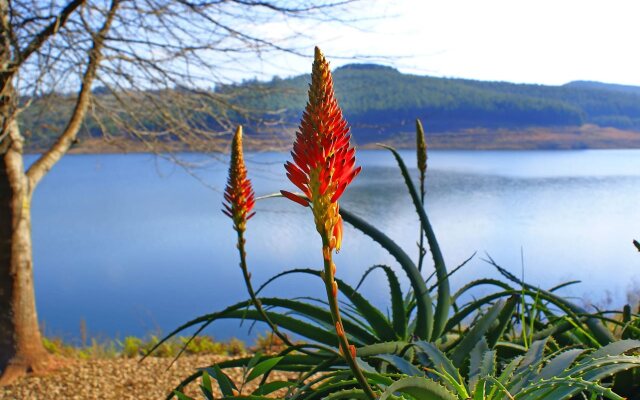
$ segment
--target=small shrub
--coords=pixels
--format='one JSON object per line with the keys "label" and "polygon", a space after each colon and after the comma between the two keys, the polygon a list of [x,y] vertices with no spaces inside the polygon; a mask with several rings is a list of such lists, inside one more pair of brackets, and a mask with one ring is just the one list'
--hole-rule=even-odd
{"label": "small shrub", "polygon": [[221,355],[226,354],[227,351],[224,344],[220,342],[216,342],[212,337],[208,336],[198,336],[189,342],[189,338],[183,337],[180,338],[180,342],[182,346],[188,343],[184,353],[191,354],[212,354]]}
{"label": "small shrub", "polygon": [[[154,351],[157,357],[171,357],[175,355],[179,350],[175,349],[174,342],[164,342],[159,345]],[[160,343],[159,337],[152,335],[149,341],[145,343],[142,347],[144,351],[144,354],[146,354],[153,348]]]}
{"label": "small shrub", "polygon": [[142,339],[131,336],[127,336],[121,344],[122,348],[122,356],[126,358],[134,358],[143,355],[142,349],[143,347],[143,343]]}
{"label": "small shrub", "polygon": [[286,345],[281,338],[271,332],[267,332],[263,335],[259,334],[255,341],[255,344],[251,351],[260,352],[264,354],[272,354],[277,353],[285,349]]}
{"label": "small shrub", "polygon": [[226,345],[226,349],[228,354],[234,356],[246,354],[246,348],[245,344],[242,340],[235,338],[231,338],[227,344]]}
{"label": "small shrub", "polygon": [[43,344],[45,349],[50,353],[55,355],[59,355],[62,353],[61,342],[59,339],[53,339],[43,338]]}

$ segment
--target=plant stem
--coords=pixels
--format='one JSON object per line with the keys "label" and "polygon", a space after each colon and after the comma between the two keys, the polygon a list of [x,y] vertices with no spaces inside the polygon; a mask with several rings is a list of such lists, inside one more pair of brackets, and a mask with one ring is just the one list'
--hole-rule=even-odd
{"label": "plant stem", "polygon": [[279,331],[276,325],[273,323],[264,310],[260,301],[257,297],[251,283],[251,274],[249,273],[246,261],[244,230],[240,229],[237,229],[238,241],[237,246],[240,257],[240,264],[247,290],[256,309],[260,314],[272,330],[272,332],[280,338],[287,346],[291,347],[293,345],[287,336]]}
{"label": "plant stem", "polygon": [[[422,269],[424,257],[426,254],[426,250],[424,246],[424,232],[421,224],[420,229],[419,255],[418,264],[418,270],[421,271]],[[425,195],[424,184],[425,177],[423,172],[420,170],[420,183],[421,203],[424,207],[424,199]]]}
{"label": "plant stem", "polygon": [[339,342],[339,346],[341,350],[342,354],[357,380],[368,397],[373,400],[376,396],[359,366],[356,361],[354,355],[351,354],[349,342],[344,331],[340,314],[337,296],[338,293],[337,284],[334,278],[335,268],[332,259],[332,251],[327,242],[323,237],[324,279],[330,310]]}

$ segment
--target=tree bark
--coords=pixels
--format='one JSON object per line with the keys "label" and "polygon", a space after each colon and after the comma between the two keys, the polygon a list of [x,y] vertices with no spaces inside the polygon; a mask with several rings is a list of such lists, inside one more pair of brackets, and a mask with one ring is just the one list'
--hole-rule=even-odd
{"label": "tree bark", "polygon": [[43,345],[36,311],[33,281],[33,272],[30,205],[32,192],[24,171],[22,150],[23,142],[15,120],[6,125],[9,145],[2,157],[0,164],[0,311],[0,385],[8,383],[28,372],[45,370],[48,366],[50,358]]}
{"label": "tree bark", "polygon": [[[29,372],[47,369],[52,358],[44,348],[39,328],[34,295],[30,205],[34,189],[39,182],[67,151],[76,137],[88,109],[91,96],[91,87],[101,59],[104,40],[116,14],[120,0],[113,0],[101,29],[93,35],[93,46],[89,51],[87,65],[72,115],[66,127],[54,144],[33,163],[29,170],[25,172],[23,158],[24,139],[20,133],[16,118],[15,107],[16,94],[11,82],[12,72],[9,43],[6,39],[9,26],[7,22],[7,1],[0,0],[0,117],[2,121],[0,133],[0,334],[0,385],[6,384]],[[65,8],[63,13],[70,13],[84,1],[73,1]],[[46,28],[43,32],[49,35],[56,30],[55,25],[50,32]]]}

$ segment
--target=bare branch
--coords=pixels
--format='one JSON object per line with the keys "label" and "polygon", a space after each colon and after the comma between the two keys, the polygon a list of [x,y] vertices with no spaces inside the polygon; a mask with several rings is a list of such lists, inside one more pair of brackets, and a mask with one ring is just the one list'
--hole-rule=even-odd
{"label": "bare branch", "polygon": [[112,0],[110,8],[103,25],[98,33],[94,35],[93,46],[89,54],[89,62],[82,80],[82,84],[73,112],[72,116],[66,128],[49,150],[42,154],[38,160],[28,169],[27,174],[30,183],[30,187],[34,188],[41,179],[62,157],[68,150],[75,139],[85,117],[90,102],[91,94],[91,87],[101,60],[105,34],[106,35],[110,28],[121,0]]}
{"label": "bare branch", "polygon": [[72,13],[80,6],[85,3],[85,0],[73,0],[66,6],[54,20],[32,39],[28,45],[16,55],[16,58],[12,64],[13,71],[16,71],[19,66],[22,65],[27,58],[36,51],[41,48],[44,42],[48,40],[53,35],[55,35],[60,28],[65,25]]}

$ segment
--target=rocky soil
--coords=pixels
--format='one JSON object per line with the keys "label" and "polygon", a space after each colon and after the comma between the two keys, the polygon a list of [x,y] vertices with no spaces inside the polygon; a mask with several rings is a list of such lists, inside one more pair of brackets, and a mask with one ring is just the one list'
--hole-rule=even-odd
{"label": "rocky soil", "polygon": [[[83,360],[74,360],[67,362],[66,366],[42,376],[30,376],[19,380],[13,384],[5,387],[0,387],[0,400],[89,400],[93,399],[108,400],[157,400],[164,399],[171,390],[199,367],[207,366],[226,359],[222,356],[208,355],[191,355],[182,357],[167,371],[171,358],[150,358],[140,363],[139,360],[122,358]],[[184,392],[197,399],[202,399],[198,384],[193,384]],[[234,369],[228,375],[238,383],[241,381],[242,369]],[[273,373],[273,379],[285,380],[296,376]],[[253,382],[253,386],[249,385],[242,390],[241,394],[250,394],[257,382]]]}

